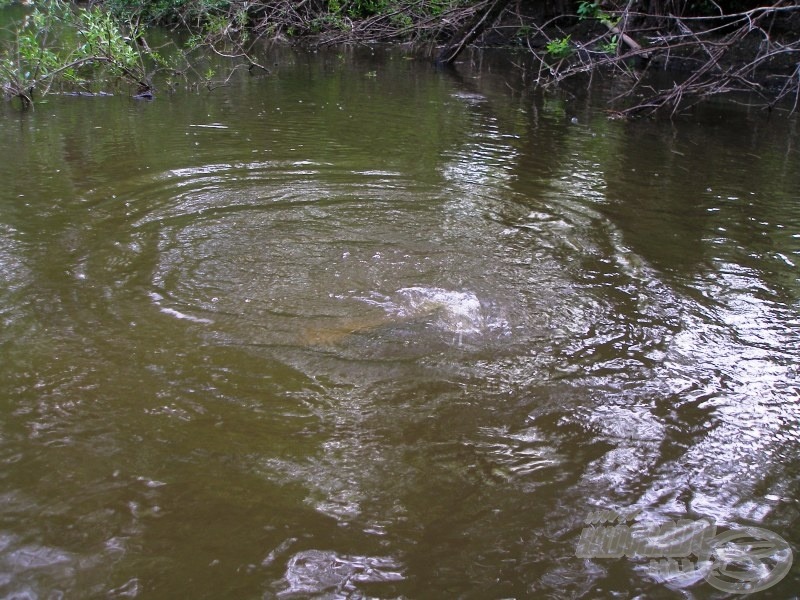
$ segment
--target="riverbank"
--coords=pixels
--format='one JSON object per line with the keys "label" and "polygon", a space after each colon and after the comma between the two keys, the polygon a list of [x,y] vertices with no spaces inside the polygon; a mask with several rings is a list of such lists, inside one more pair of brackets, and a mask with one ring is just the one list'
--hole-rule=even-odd
{"label": "riverbank", "polygon": [[[553,0],[536,4],[498,0],[469,1],[461,0],[304,0],[295,1],[232,2],[209,9],[205,16],[195,3],[160,18],[183,26],[199,28],[209,46],[221,45],[244,56],[257,40],[279,40],[312,48],[346,44],[402,43],[425,51],[432,60],[440,64],[454,63],[468,46],[524,49],[535,58],[535,72],[530,74],[540,86],[555,86],[567,79],[581,75],[609,74],[622,80],[627,87],[613,108],[620,115],[674,111],[712,97],[734,93],[754,94],[753,101],[771,110],[780,106],[794,112],[800,93],[800,5],[764,5],[748,0],[728,3],[726,12],[714,5],[683,8],[678,15],[669,3],[649,2],[647,12],[634,10],[630,3]],[[130,0],[106,0],[113,7]]]}
{"label": "riverbank", "polygon": [[[736,4],[741,10],[724,14],[689,13],[680,15],[634,12],[626,5],[555,1],[531,6],[506,0],[465,1],[461,0],[338,0],[195,2],[146,2],[127,0],[107,0],[101,5],[76,5],[53,0],[34,4],[20,26],[3,37],[0,58],[0,81],[5,97],[18,100],[24,109],[49,91],[95,93],[108,83],[124,82],[135,87],[133,93],[145,98],[157,92],[158,85],[170,90],[182,82],[209,89],[227,82],[227,77],[204,66],[203,54],[215,54],[231,59],[227,73],[243,67],[256,74],[269,74],[269,43],[279,42],[311,48],[348,45],[401,44],[442,66],[457,63],[466,47],[506,47],[529,55],[527,78],[543,88],[554,88],[571,78],[607,76],[614,77],[621,92],[609,109],[617,116],[664,113],[672,114],[707,99],[729,94],[750,94],[749,102],[768,109],[797,110],[800,86],[800,5],[749,8],[746,0]],[[157,28],[168,28],[174,37],[156,44]]]}

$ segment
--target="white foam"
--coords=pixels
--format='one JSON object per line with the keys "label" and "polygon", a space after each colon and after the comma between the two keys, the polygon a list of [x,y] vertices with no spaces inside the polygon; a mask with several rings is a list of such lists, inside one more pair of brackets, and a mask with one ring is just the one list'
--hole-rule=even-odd
{"label": "white foam", "polygon": [[434,315],[434,324],[440,329],[457,334],[464,334],[479,333],[485,329],[486,325],[483,308],[477,296],[471,292],[459,292],[438,288],[416,287],[399,289],[397,293],[399,310],[405,316],[429,314]]}
{"label": "white foam", "polygon": [[159,294],[152,291],[149,295],[153,301],[158,307],[161,312],[175,318],[192,321],[198,323],[210,324],[214,322],[209,319],[198,317],[181,312],[175,309],[163,306],[161,302],[165,299]]}

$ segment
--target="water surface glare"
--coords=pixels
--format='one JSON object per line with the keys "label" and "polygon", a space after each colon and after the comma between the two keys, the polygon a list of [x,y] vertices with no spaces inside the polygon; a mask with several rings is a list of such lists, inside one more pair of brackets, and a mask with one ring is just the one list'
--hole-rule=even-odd
{"label": "water surface glare", "polygon": [[[642,560],[577,558],[576,546],[591,510],[630,510],[649,521],[710,518],[722,529],[750,525],[774,531],[800,551],[800,160],[797,121],[719,105],[673,123],[608,121],[598,99],[536,95],[501,64],[460,65],[460,78],[395,54],[347,52],[308,54],[279,51],[270,78],[239,80],[210,94],[162,96],[150,103],[113,98],[55,98],[26,114],[4,107],[0,127],[0,342],[0,596],[23,598],[606,598],[710,598],[719,593],[700,577],[660,581]],[[784,579],[758,597],[787,599],[800,588],[798,560]]]}

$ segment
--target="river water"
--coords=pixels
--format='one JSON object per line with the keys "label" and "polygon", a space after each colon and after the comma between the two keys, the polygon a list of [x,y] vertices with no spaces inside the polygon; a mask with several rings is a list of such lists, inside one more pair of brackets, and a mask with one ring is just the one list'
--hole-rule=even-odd
{"label": "river water", "polygon": [[[727,598],[701,576],[660,577],[650,558],[585,556],[578,543],[594,511],[610,510],[643,524],[708,519],[722,532],[749,526],[775,532],[796,554],[800,548],[800,163],[798,120],[730,104],[715,105],[673,121],[609,121],[604,92],[538,95],[506,64],[477,58],[445,73],[395,52],[344,51],[310,54],[276,49],[269,78],[240,78],[213,92],[162,94],[154,100],[52,97],[29,112],[0,108],[0,393],[0,593],[13,598]],[[798,562],[758,598],[796,598],[800,576]]]}

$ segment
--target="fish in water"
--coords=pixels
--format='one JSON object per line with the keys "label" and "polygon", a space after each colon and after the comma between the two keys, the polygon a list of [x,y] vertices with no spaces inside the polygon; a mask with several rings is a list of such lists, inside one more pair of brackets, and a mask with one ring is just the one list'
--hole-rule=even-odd
{"label": "fish in water", "polygon": [[374,298],[360,298],[365,302],[380,307],[383,312],[372,315],[345,319],[331,326],[308,328],[304,333],[304,340],[311,345],[333,345],[341,342],[352,335],[387,327],[394,327],[409,323],[422,322],[441,331],[452,334],[455,342],[460,346],[464,335],[481,333],[486,325],[483,308],[477,296],[471,292],[458,292],[439,288],[411,287],[399,289],[392,297]]}

